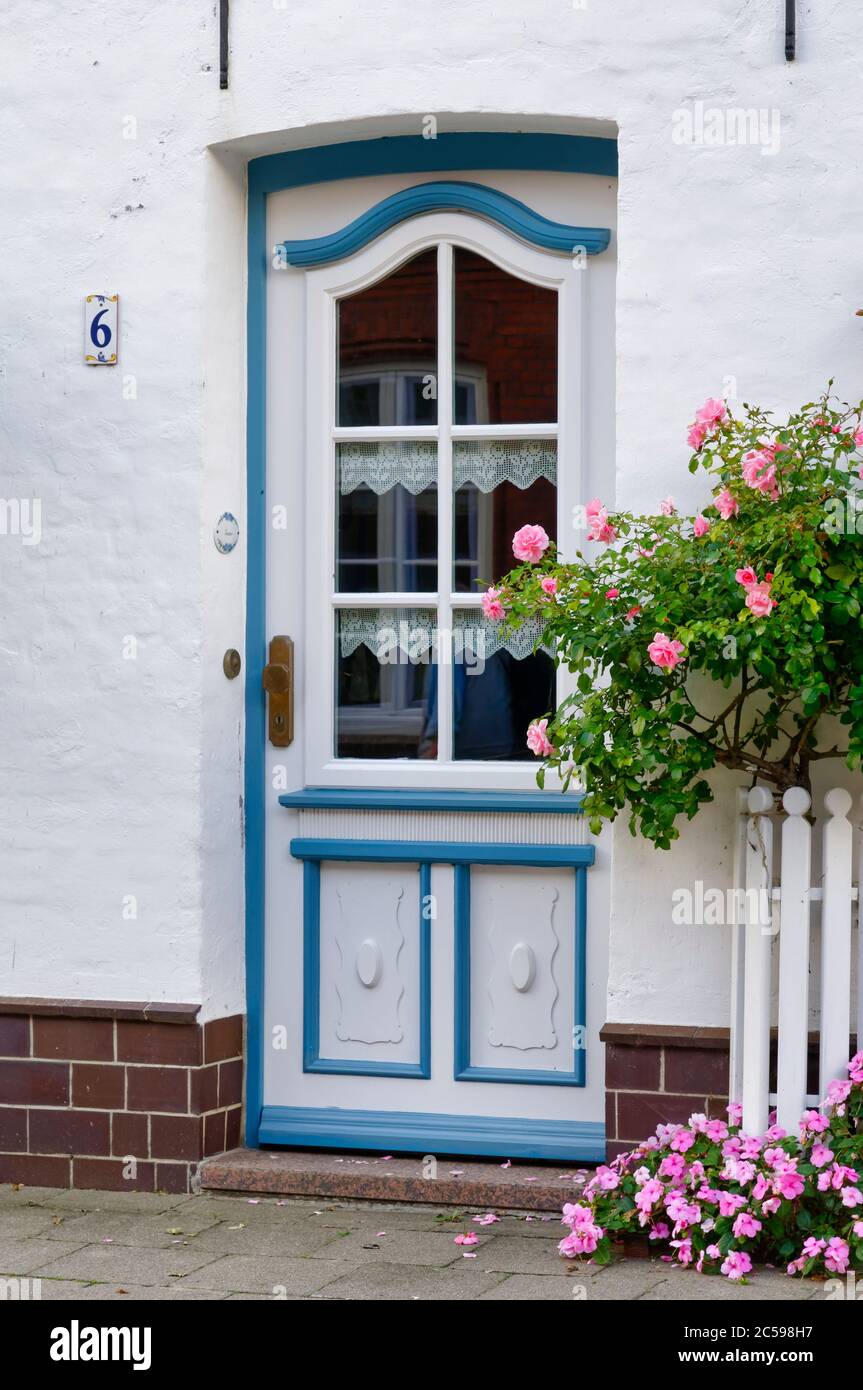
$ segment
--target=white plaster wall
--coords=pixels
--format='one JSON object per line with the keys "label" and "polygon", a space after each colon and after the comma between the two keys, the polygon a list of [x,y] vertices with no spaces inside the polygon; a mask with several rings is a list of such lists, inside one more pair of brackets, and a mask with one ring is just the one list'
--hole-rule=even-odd
{"label": "white plaster wall", "polygon": [[[437,114],[441,129],[620,130],[619,261],[617,304],[617,503],[642,508],[670,489],[687,506],[700,492],[683,468],[683,434],[694,405],[735,376],[738,396],[783,406],[810,397],[832,373],[843,396],[860,394],[859,258],[861,110],[855,98],[863,13],[858,6],[800,4],[799,61],[784,63],[780,0],[621,0],[576,8],[572,0],[368,1],[361,6],[238,0],[232,5],[230,90],[218,91],[218,30],[212,0],[6,3],[1,19],[3,190],[0,212],[4,298],[0,317],[2,496],[42,498],[44,538],[38,547],[0,536],[3,846],[0,993],[204,1000],[206,1015],[240,1006],[242,994],[242,880],[239,743],[242,687],[220,673],[223,649],[242,645],[245,548],[223,560],[209,543],[214,518],[227,507],[243,520],[243,161],[247,154],[383,133],[418,133],[422,114]],[[725,946],[678,942],[668,928],[664,889],[687,881],[723,840],[723,810],[695,824],[669,857],[616,835],[609,1017],[711,1023],[725,1021]],[[710,105],[777,108],[781,118],[781,150],[679,147],[670,139],[673,110],[696,98]],[[119,290],[124,333],[118,370],[85,369],[79,360],[83,293]],[[138,637],[138,661],[122,661],[124,636]],[[123,895],[138,897],[137,921],[122,919]],[[125,374],[137,377],[137,400],[122,399]],[[123,139],[124,117],[137,119],[136,139]]]}

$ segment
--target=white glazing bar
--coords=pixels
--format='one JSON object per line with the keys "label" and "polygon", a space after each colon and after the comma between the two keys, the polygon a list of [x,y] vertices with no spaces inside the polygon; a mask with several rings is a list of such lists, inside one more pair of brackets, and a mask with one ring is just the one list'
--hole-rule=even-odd
{"label": "white glazing bar", "polygon": [[553,440],[558,437],[559,427],[555,424],[485,424],[471,425],[453,425],[451,431],[452,439],[459,440],[505,439],[520,440]]}
{"label": "white glazing bar", "polygon": [[331,433],[336,443],[342,442],[409,441],[413,440],[434,441],[438,436],[438,429],[434,426],[358,426],[354,427],[335,427]]}
{"label": "white glazing bar", "polygon": [[787,790],[782,800],[786,816],[782,826],[781,847],[781,882],[779,946],[779,976],[777,1121],[789,1134],[796,1135],[799,1118],[805,1108],[807,1065],[811,860],[811,829],[806,817],[812,801],[805,789],[796,787]]}
{"label": "white glazing bar", "polygon": [[761,1134],[767,1126],[769,1095],[770,1010],[772,938],[770,927],[764,925],[760,908],[765,896],[770,900],[772,885],[773,826],[766,812],[772,809],[772,796],[765,787],[755,787],[748,793],[749,812],[745,861],[746,865],[744,1031],[743,1067],[743,1130],[750,1135]]}
{"label": "white glazing bar", "polygon": [[438,761],[449,762],[453,756],[453,671],[450,657],[451,643],[444,635],[451,632],[452,624],[450,595],[453,585],[453,561],[454,501],[452,481],[453,363],[453,251],[451,243],[444,241],[438,247],[438,369],[437,392],[438,430],[438,656],[437,673]]}

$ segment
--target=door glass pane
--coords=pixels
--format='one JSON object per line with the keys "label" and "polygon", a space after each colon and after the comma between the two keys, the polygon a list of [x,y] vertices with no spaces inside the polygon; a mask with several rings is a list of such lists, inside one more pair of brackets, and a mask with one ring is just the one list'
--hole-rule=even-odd
{"label": "door glass pane", "polygon": [[471,251],[457,246],[454,251],[454,423],[553,423],[557,421],[557,346],[558,292],[516,278]]}
{"label": "door glass pane", "polygon": [[453,610],[453,700],[454,756],[456,760],[534,760],[526,744],[527,727],[533,719],[547,715],[555,705],[555,667],[546,650],[533,651],[541,630],[536,623],[526,624],[519,632],[503,634],[501,625],[485,618],[478,608]]}
{"label": "door glass pane", "polygon": [[368,609],[339,609],[336,614],[336,756],[342,758],[433,758],[437,757],[436,672],[436,615],[433,609],[376,608]]}
{"label": "door glass pane", "polygon": [[513,567],[512,537],[525,523],[542,525],[552,541],[556,541],[556,514],[557,446],[555,440],[493,440],[455,440],[452,447],[454,504],[454,590],[475,592],[478,584],[489,585]]}
{"label": "door glass pane", "polygon": [[338,344],[337,423],[344,427],[436,424],[437,415],[436,394],[437,352],[437,251],[432,248],[417,255],[380,282],[338,301]]}
{"label": "door glass pane", "polygon": [[360,441],[337,445],[337,586],[341,592],[429,592],[437,589],[437,445],[426,441]]}

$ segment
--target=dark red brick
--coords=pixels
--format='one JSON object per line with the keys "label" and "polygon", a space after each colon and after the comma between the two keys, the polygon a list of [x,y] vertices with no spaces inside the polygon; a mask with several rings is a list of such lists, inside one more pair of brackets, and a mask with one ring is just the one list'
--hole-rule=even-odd
{"label": "dark red brick", "polygon": [[203,1143],[203,1157],[225,1152],[226,1111],[220,1111],[207,1115],[204,1120]]}
{"label": "dark red brick", "polygon": [[188,1113],[189,1070],[183,1067],[129,1066],[127,1070],[127,1108],[134,1111]]}
{"label": "dark red brick", "polygon": [[720,1051],[700,1049],[685,1049],[668,1048],[665,1057],[665,1076],[664,1089],[669,1092],[689,1092],[702,1091],[706,1094],[727,1096],[729,1080],[729,1062],[728,1055]]}
{"label": "dark red brick", "polygon": [[630,1147],[653,1134],[658,1124],[686,1123],[691,1113],[705,1113],[705,1095],[687,1096],[678,1095],[619,1092],[618,1097],[618,1137],[624,1141],[630,1141]]}
{"label": "dark red brick", "polygon": [[29,1154],[16,1155],[10,1154],[0,1154],[0,1183],[19,1183],[29,1186],[54,1187],[68,1188],[71,1184],[70,1177],[70,1161],[68,1157],[52,1157]]}
{"label": "dark red brick", "polygon": [[612,1139],[616,1137],[617,1133],[617,1106],[616,1093],[608,1090],[607,1089],[605,1097],[605,1130],[607,1139]]}
{"label": "dark red brick", "polygon": [[73,1186],[78,1189],[155,1192],[155,1165],[150,1162],[134,1164],[133,1171],[119,1159],[74,1158],[73,1163]]}
{"label": "dark red brick", "polygon": [[117,1060],[173,1066],[196,1066],[202,1063],[202,1030],[197,1026],[122,1021],[117,1023]]}
{"label": "dark red brick", "polygon": [[149,1128],[148,1117],[143,1114],[133,1114],[125,1112],[117,1112],[112,1117],[112,1154],[120,1157],[133,1156],[139,1158],[149,1158]]}
{"label": "dark red brick", "polygon": [[30,1020],[27,1016],[1,1015],[0,1020],[0,1056],[9,1057],[25,1057],[30,1055]]}
{"label": "dark red brick", "polygon": [[218,1103],[221,1108],[241,1103],[242,1099],[243,1077],[243,1060],[237,1060],[221,1063],[219,1070],[219,1098]]}
{"label": "dark red brick", "polygon": [[114,1057],[113,1022],[109,1020],[35,1017],[33,1021],[33,1056],[71,1060],[112,1061]]}
{"label": "dark red brick", "polygon": [[8,1107],[1,1107],[0,1112],[0,1152],[26,1152],[28,1148],[27,1137],[27,1110]]}
{"label": "dark red brick", "polygon": [[110,1123],[108,1113],[71,1110],[30,1109],[30,1151],[38,1154],[105,1155],[110,1154]]}
{"label": "dark red brick", "polygon": [[230,1150],[239,1146],[240,1142],[242,1109],[238,1106],[227,1110],[226,1115],[226,1136],[225,1140],[226,1150]]}
{"label": "dark red brick", "polygon": [[243,1046],[243,1019],[240,1014],[229,1017],[213,1020],[204,1025],[204,1062],[209,1063],[242,1056]]}
{"label": "dark red brick", "polygon": [[125,1104],[125,1068],[119,1065],[83,1064],[75,1063],[72,1068],[72,1106],[80,1108],[122,1109]]}
{"label": "dark red brick", "polygon": [[0,1061],[0,1104],[9,1103],[31,1105],[64,1105],[69,1103],[69,1068],[67,1064],[26,1060],[22,1061]]}
{"label": "dark red brick", "polygon": [[606,1047],[606,1086],[613,1089],[656,1091],[660,1088],[661,1068],[661,1048],[652,1046],[627,1047],[609,1043]]}
{"label": "dark red brick", "polygon": [[197,1115],[217,1109],[220,1103],[219,1098],[219,1065],[213,1065],[190,1070],[190,1112]]}
{"label": "dark red brick", "polygon": [[184,1194],[190,1192],[190,1169],[187,1163],[158,1163],[156,1169],[156,1191],[172,1194]]}
{"label": "dark red brick", "polygon": [[195,1161],[201,1160],[202,1154],[202,1120],[198,1117],[159,1115],[153,1115],[150,1122],[151,1126],[150,1138],[152,1155],[156,1158]]}

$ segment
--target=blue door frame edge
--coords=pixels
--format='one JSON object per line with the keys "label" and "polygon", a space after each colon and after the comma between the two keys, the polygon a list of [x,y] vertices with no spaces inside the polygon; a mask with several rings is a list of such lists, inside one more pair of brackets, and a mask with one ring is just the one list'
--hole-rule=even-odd
{"label": "blue door frame edge", "polygon": [[604,1126],[600,1123],[539,1120],[492,1116],[467,1116],[439,1113],[370,1111],[346,1109],[267,1106],[262,1113],[259,1143],[307,1147],[337,1147],[351,1149],[378,1149],[425,1154],[471,1154],[508,1158],[568,1161],[601,1162],[605,1157]]}
{"label": "blue door frame edge", "polygon": [[583,173],[614,177],[617,173],[617,141],[594,137],[544,133],[453,132],[428,141],[420,135],[345,142],[260,157],[249,162],[247,201],[247,590],[244,777],[247,1042],[246,1077],[246,1143],[253,1147],[269,1140],[263,1137],[263,1033],[265,922],[265,780],[266,706],[261,681],[266,658],[266,278],[270,261],[266,233],[266,201],[269,193],[326,181],[383,174],[493,169]]}

